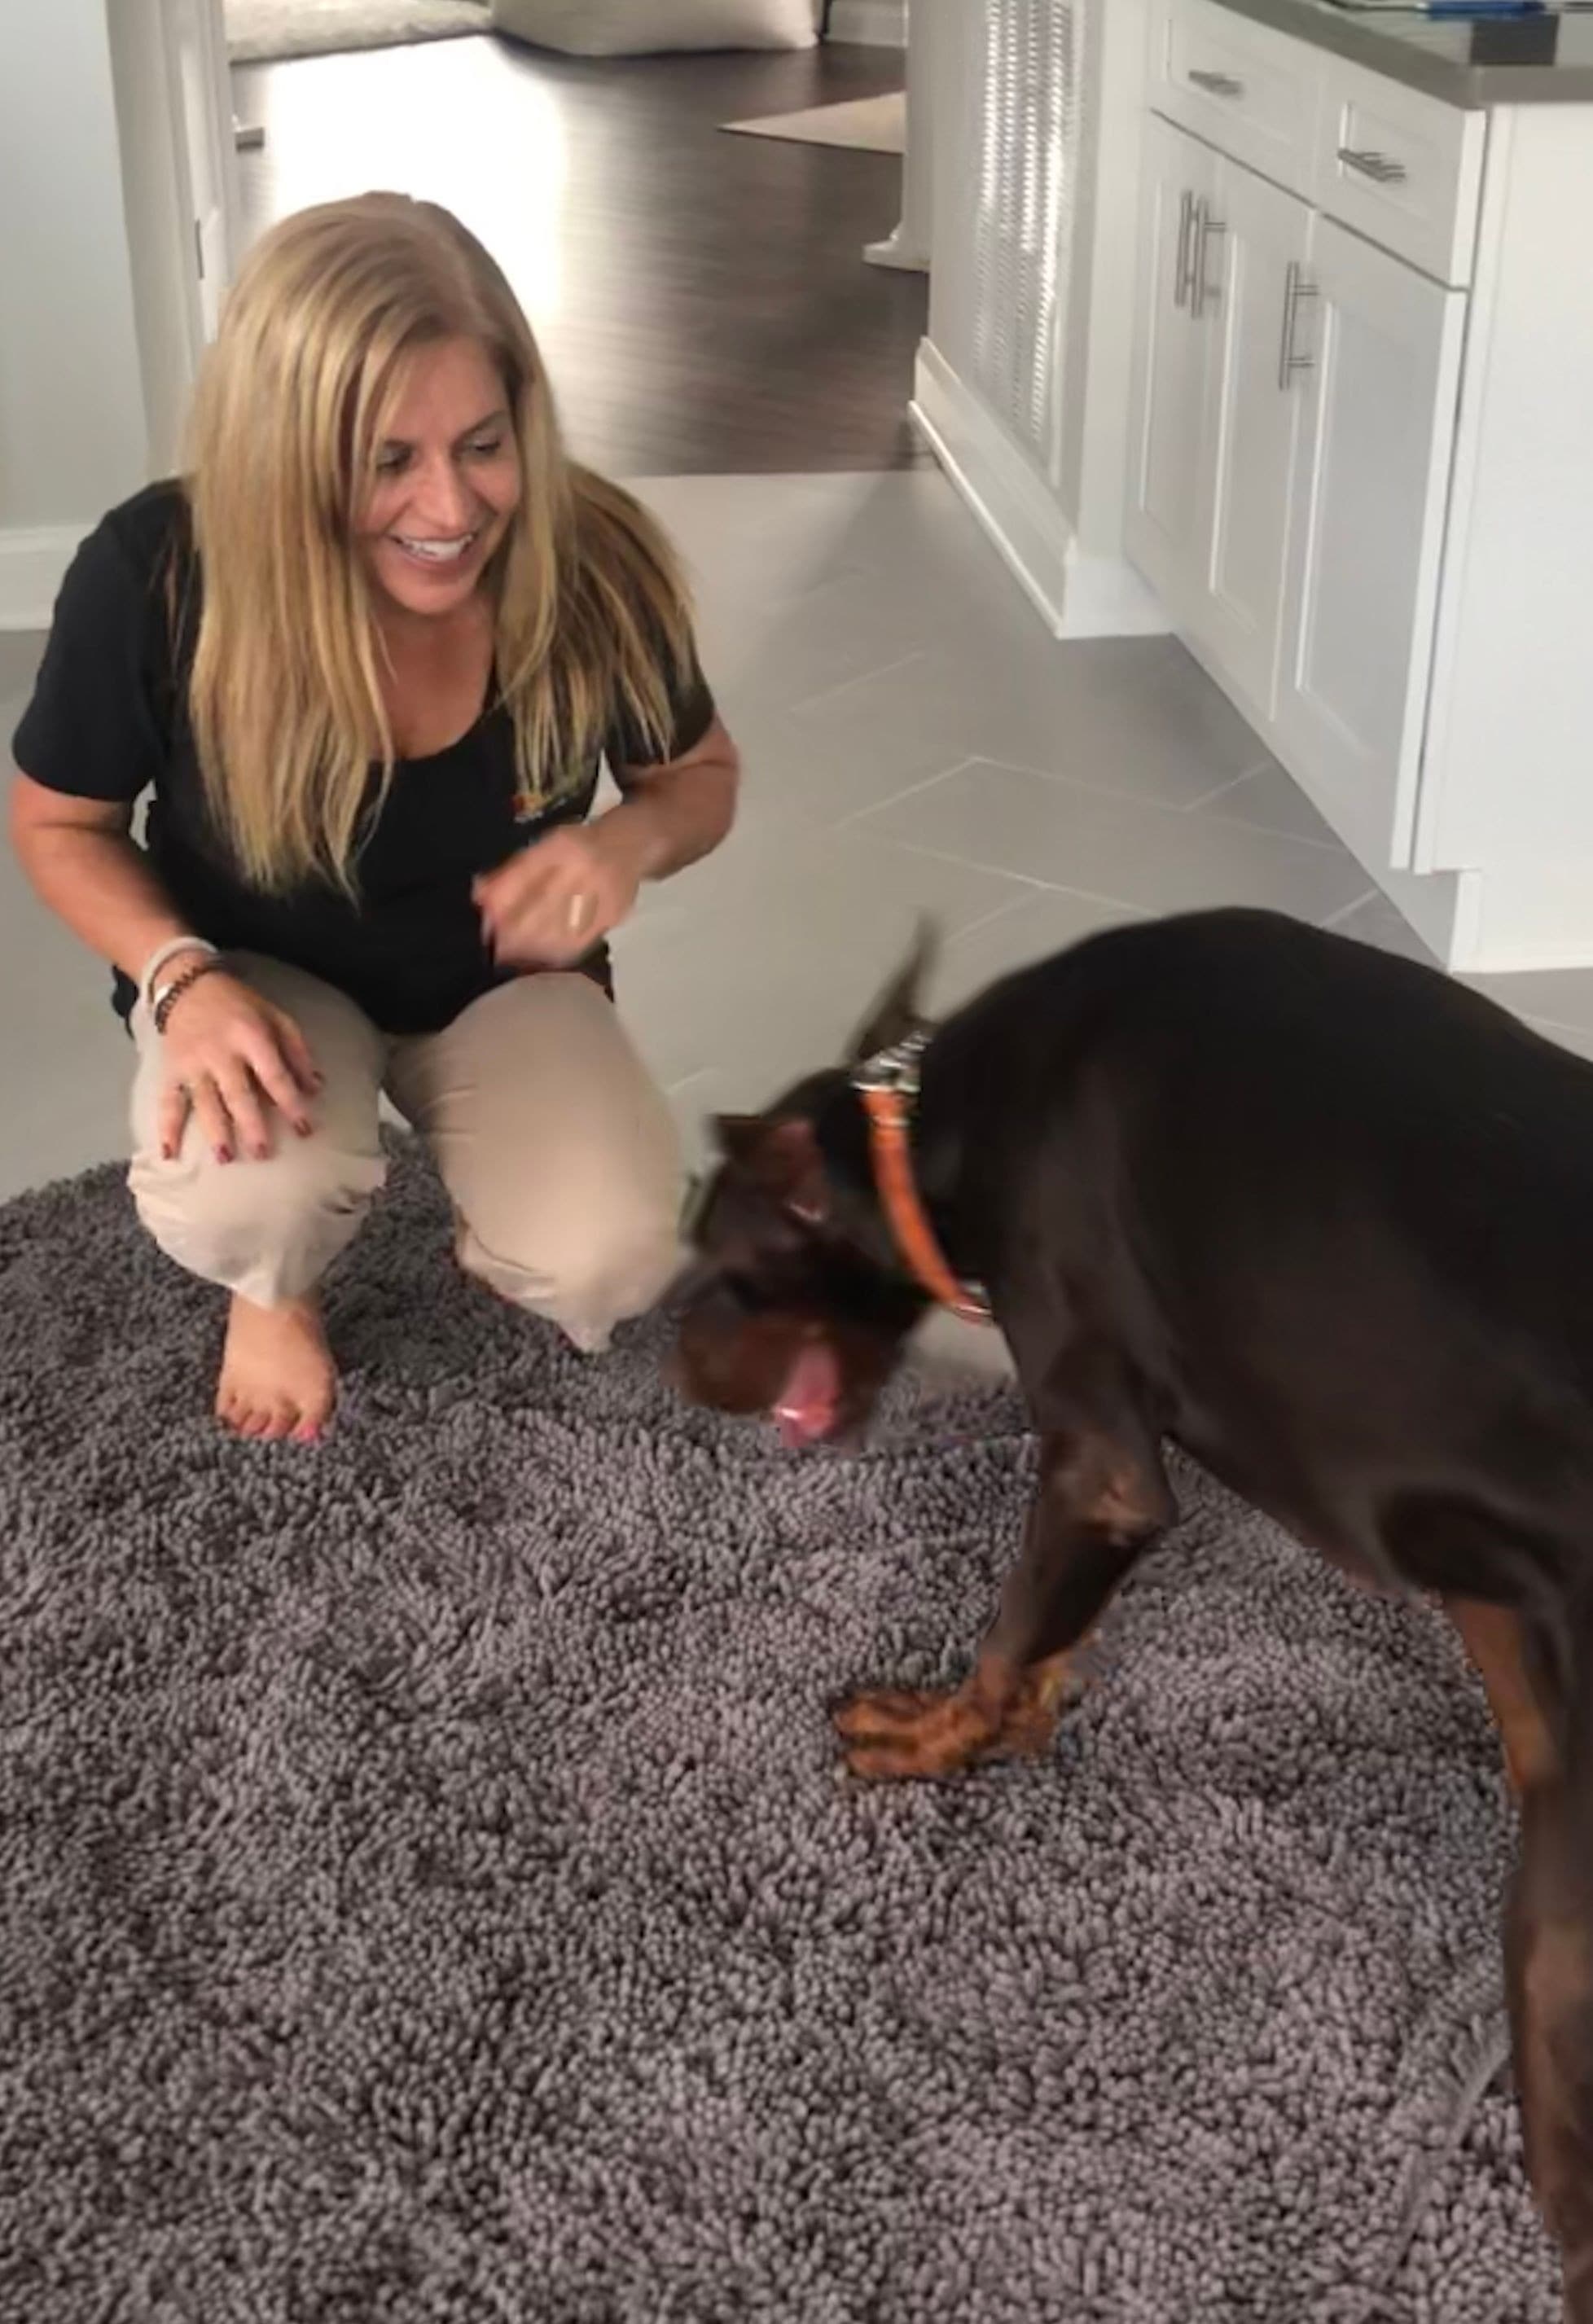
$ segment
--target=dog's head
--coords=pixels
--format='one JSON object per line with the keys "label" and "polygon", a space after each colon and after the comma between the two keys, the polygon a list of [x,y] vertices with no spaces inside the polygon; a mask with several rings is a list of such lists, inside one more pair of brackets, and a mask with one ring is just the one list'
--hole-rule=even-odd
{"label": "dog's head", "polygon": [[916,1003],[928,949],[924,938],[849,1046],[847,1063],[799,1084],[764,1115],[720,1117],[715,1126],[720,1159],[696,1208],[690,1233],[695,1255],[681,1285],[672,1376],[690,1400],[727,1412],[771,1414],[788,1445],[842,1442],[860,1433],[927,1304],[923,1294],[903,1272],[874,1199],[866,1128],[849,1078],[853,1065],[898,1042],[922,1023]]}

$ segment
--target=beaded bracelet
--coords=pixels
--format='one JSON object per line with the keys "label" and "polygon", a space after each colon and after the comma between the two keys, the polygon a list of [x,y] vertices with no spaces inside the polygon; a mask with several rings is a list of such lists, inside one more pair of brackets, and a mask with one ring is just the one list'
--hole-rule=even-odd
{"label": "beaded bracelet", "polygon": [[185,991],[204,976],[224,969],[226,964],[218,954],[211,954],[194,961],[180,972],[171,983],[162,989],[153,1010],[153,1022],[156,1035],[163,1035],[173,1006]]}
{"label": "beaded bracelet", "polygon": [[214,955],[219,949],[207,939],[186,933],[167,940],[145,962],[137,980],[138,992],[146,1009],[153,1013],[155,1001],[155,980],[162,967],[176,955],[190,952]]}

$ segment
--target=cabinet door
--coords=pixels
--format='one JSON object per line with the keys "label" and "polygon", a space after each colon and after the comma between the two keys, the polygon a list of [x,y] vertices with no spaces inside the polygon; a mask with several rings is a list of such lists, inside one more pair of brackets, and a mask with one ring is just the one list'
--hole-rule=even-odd
{"label": "cabinet door", "polygon": [[1185,625],[1202,586],[1199,466],[1206,423],[1207,385],[1214,332],[1195,310],[1193,266],[1200,221],[1209,209],[1217,180],[1217,157],[1199,142],[1152,115],[1146,122],[1142,190],[1130,484],[1125,531],[1128,551],[1160,595],[1175,623]]}
{"label": "cabinet door", "polygon": [[1315,222],[1308,300],[1297,309],[1293,351],[1308,386],[1295,451],[1283,659],[1275,712],[1280,752],[1327,817],[1364,861],[1404,866],[1411,859],[1466,303],[1464,291],[1449,290],[1325,220]]}
{"label": "cabinet door", "polygon": [[1284,592],[1289,500],[1302,394],[1300,374],[1290,368],[1284,334],[1299,305],[1311,221],[1309,207],[1241,166],[1224,162],[1197,228],[1192,306],[1212,338],[1206,438],[1201,456],[1195,531],[1204,547],[1203,586],[1190,617],[1193,632],[1255,710],[1269,719],[1274,707]]}

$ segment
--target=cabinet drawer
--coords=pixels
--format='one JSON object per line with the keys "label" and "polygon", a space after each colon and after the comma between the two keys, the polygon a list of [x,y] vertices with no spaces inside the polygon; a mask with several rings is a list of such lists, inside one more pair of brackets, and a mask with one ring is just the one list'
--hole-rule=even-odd
{"label": "cabinet drawer", "polygon": [[1476,239],[1486,118],[1485,113],[1453,107],[1336,59],[1326,59],[1321,106],[1318,116],[1314,200],[1321,210],[1446,285],[1462,285],[1469,281]]}
{"label": "cabinet drawer", "polygon": [[1325,60],[1320,52],[1206,0],[1153,0],[1149,103],[1163,115],[1290,190],[1309,195],[1317,143],[1317,120]]}

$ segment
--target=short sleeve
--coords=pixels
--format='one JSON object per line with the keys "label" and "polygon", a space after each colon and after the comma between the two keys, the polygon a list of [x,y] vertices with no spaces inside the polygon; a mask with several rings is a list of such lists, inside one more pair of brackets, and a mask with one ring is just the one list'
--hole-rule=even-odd
{"label": "short sleeve", "polygon": [[154,781],[167,756],[148,649],[152,622],[161,617],[152,595],[158,584],[147,571],[141,573],[107,521],[81,543],[61,585],[33,695],[14,735],[13,754],[20,770],[51,791],[88,799],[132,802]]}
{"label": "short sleeve", "polygon": [[669,687],[670,731],[667,747],[662,751],[640,732],[634,720],[621,715],[606,739],[604,753],[617,779],[624,770],[671,763],[699,743],[715,720],[717,707],[700,668],[693,643],[690,646],[685,665],[674,672]]}

